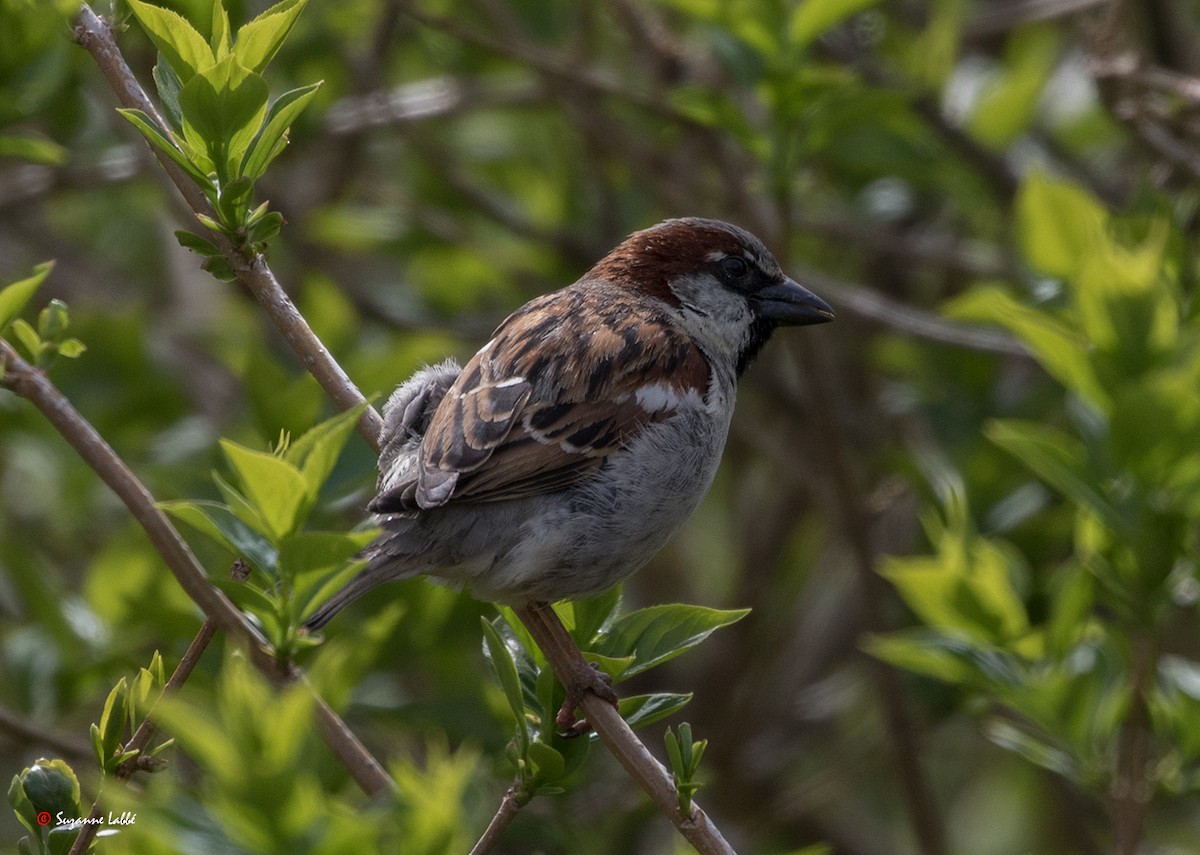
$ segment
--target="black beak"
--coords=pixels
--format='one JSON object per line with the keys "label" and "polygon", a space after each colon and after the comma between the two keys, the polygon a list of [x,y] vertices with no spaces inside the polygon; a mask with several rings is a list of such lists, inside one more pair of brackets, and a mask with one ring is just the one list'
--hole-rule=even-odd
{"label": "black beak", "polygon": [[750,299],[759,317],[779,325],[807,325],[827,322],[834,319],[834,311],[825,301],[793,280],[785,276],[781,280],[771,283],[750,295]]}

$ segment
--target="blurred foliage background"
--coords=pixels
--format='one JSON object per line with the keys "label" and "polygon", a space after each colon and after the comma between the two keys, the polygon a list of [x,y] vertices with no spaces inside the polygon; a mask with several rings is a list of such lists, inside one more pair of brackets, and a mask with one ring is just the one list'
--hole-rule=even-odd
{"label": "blurred foliage background", "polygon": [[[1197,632],[1197,328],[1193,304],[1200,155],[1200,5],[1194,0],[365,0],[311,0],[267,75],[274,91],[325,81],[257,190],[288,222],[269,248],[272,268],[360,388],[381,396],[423,363],[473,353],[500,319],[526,299],[574,280],[628,232],[678,214],[728,218],[760,234],[795,275],[839,309],[835,324],[779,334],[745,379],[724,463],[710,497],[668,549],[624,587],[630,606],[677,601],[754,611],[695,651],[632,682],[638,691],[695,692],[684,715],[707,746],[703,805],[740,852],[949,853],[1200,852],[1200,636]],[[73,0],[0,0],[0,283],[23,278],[41,260],[58,262],[39,296],[64,300],[87,353],[54,366],[52,377],[161,500],[214,498],[219,436],[259,449],[334,412],[242,289],[212,279],[172,235],[194,224],[70,30]],[[512,718],[482,652],[478,617],[492,608],[417,580],[377,590],[336,621],[300,664],[399,782],[401,809],[369,804],[311,734],[305,696],[270,692],[215,644],[163,721],[179,740],[168,769],[110,797],[139,818],[100,852],[467,852],[513,776],[503,756]],[[125,510],[28,405],[0,391],[0,769],[17,773],[40,756],[63,757],[79,772],[87,803],[100,781],[86,736],[112,686],[161,651],[170,670],[201,620]],[[595,853],[688,851],[606,752],[595,750],[567,794],[535,799],[507,833],[501,851]],[[313,513],[326,529],[358,525],[373,484],[373,454],[353,436]],[[119,40],[141,80],[149,85],[155,50],[135,24]],[[226,575],[233,556],[188,533],[214,579]],[[206,2],[162,0],[203,27]],[[229,16],[243,23],[270,4],[233,0]],[[23,829],[3,814],[0,841],[16,840]]]}

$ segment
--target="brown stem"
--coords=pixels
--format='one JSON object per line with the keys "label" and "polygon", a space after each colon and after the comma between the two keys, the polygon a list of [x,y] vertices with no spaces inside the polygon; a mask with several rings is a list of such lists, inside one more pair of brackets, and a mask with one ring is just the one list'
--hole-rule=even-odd
{"label": "brown stem", "polygon": [[[162,696],[174,695],[188,678],[217,631],[217,624],[208,618],[203,623],[163,689]],[[141,753],[153,734],[155,726],[148,715],[124,747],[124,751],[139,751],[138,755],[120,764],[115,771],[115,777],[119,780],[127,779],[143,765],[139,762],[143,759]],[[94,803],[88,817],[70,850],[68,855],[83,855],[88,849],[100,826],[98,819],[103,812],[98,798]]]}
{"label": "brown stem", "polygon": [[1114,832],[1114,855],[1136,855],[1141,840],[1144,822],[1152,794],[1151,786],[1147,779],[1147,769],[1150,757],[1150,729],[1148,699],[1150,685],[1155,668],[1155,655],[1153,642],[1143,634],[1137,632],[1130,638],[1132,665],[1132,693],[1129,712],[1121,726],[1118,741],[1117,770],[1111,793],[1111,809]]}
{"label": "brown stem", "polygon": [[[735,852],[718,829],[693,800],[693,813],[687,817],[680,812],[678,796],[671,776],[633,732],[611,703],[588,691],[579,704],[592,728],[626,771],[701,855],[729,855]],[[558,679],[566,685],[580,666],[589,667],[556,613],[549,607],[528,606],[514,610],[538,645]]]}
{"label": "brown stem", "polygon": [[75,759],[86,759],[94,756],[90,743],[72,737],[51,732],[8,709],[0,707],[0,732],[25,746],[41,745],[61,755]]}
{"label": "brown stem", "polygon": [[519,795],[519,782],[514,782],[505,793],[495,814],[487,827],[468,855],[486,855],[498,843],[504,832],[527,801],[522,799]]}

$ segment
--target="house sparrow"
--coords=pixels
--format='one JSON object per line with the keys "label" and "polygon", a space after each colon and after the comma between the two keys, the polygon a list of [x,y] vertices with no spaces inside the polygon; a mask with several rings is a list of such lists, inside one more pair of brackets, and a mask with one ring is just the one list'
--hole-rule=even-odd
{"label": "house sparrow", "polygon": [[761,241],[742,229],[714,219],[673,219],[631,235],[573,285],[530,301],[504,321],[463,369],[452,360],[421,370],[396,390],[385,405],[377,494],[368,509],[379,515],[383,533],[366,551],[368,566],[312,615],[305,626],[318,629],[352,600],[382,582],[425,574],[469,589],[476,598],[517,606],[590,596],[611,587],[644,565],[692,513],[710,486],[722,454],[734,406],[737,379],[778,326],[822,323],[834,318],[829,305],[785,275]]}

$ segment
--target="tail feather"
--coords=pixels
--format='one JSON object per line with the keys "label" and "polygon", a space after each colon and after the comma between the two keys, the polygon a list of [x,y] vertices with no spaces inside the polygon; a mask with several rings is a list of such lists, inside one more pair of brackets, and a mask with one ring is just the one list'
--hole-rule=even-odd
{"label": "tail feather", "polygon": [[319,630],[343,609],[355,600],[382,583],[403,578],[406,576],[397,574],[394,567],[390,568],[372,563],[355,576],[306,620],[303,627],[311,631]]}

